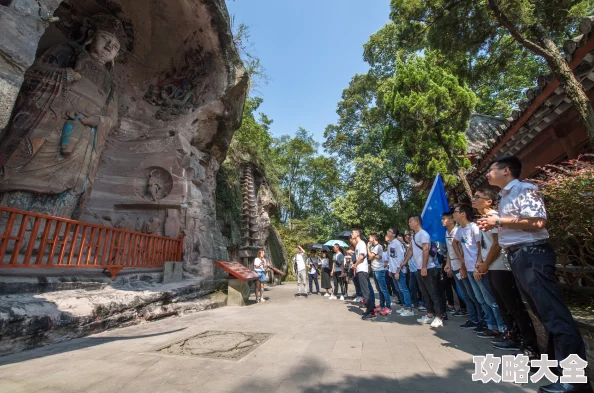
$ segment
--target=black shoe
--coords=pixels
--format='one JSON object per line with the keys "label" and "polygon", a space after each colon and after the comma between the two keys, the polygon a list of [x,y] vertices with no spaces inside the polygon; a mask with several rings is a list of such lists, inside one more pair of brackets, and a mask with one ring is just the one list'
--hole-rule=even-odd
{"label": "black shoe", "polygon": [[538,393],[591,393],[592,389],[589,383],[579,384],[570,384],[557,382],[551,384],[539,387]]}
{"label": "black shoe", "polygon": [[477,324],[469,320],[467,320],[464,324],[460,325],[460,328],[467,329],[473,329],[477,327]]}
{"label": "black shoe", "polygon": [[449,306],[446,311],[447,313],[454,314],[457,312],[455,308],[453,307],[449,308]]}
{"label": "black shoe", "polygon": [[499,332],[493,330],[487,329],[477,334],[477,337],[485,339],[493,339],[498,336],[500,335]]}
{"label": "black shoe", "polygon": [[486,330],[488,330],[480,324],[476,326],[473,330],[474,333],[480,333]]}
{"label": "black shoe", "polygon": [[441,317],[443,321],[444,320],[449,320],[447,313],[448,312],[444,313],[443,313]]}
{"label": "black shoe", "polygon": [[376,313],[368,313],[364,314],[363,313],[362,319],[365,320],[373,320],[377,318],[377,317]]}
{"label": "black shoe", "polygon": [[508,335],[506,334],[500,333],[495,337],[491,340],[491,342],[492,344],[499,343],[503,342],[508,339]]}
{"label": "black shoe", "polygon": [[520,350],[517,352],[513,354],[516,355],[522,355],[526,356],[531,360],[539,360],[540,358],[540,352],[537,350],[529,346],[521,346],[520,344]]}
{"label": "black shoe", "polygon": [[468,315],[468,312],[466,310],[460,309],[453,313],[454,318],[455,317],[459,317],[466,316]]}
{"label": "black shoe", "polygon": [[510,338],[508,338],[501,342],[492,342],[493,347],[501,350],[510,351],[519,351],[520,349],[520,344]]}
{"label": "black shoe", "polygon": [[308,296],[308,294],[305,294],[305,293],[300,296],[307,298]]}

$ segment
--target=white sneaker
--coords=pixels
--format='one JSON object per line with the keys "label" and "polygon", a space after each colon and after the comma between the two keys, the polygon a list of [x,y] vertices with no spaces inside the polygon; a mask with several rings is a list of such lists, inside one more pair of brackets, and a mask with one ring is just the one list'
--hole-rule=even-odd
{"label": "white sneaker", "polygon": [[426,315],[425,314],[422,318],[418,319],[417,318],[417,322],[424,324],[431,324],[433,322],[434,318],[431,318]]}
{"label": "white sneaker", "polygon": [[405,308],[401,308],[397,310],[396,309],[396,313],[400,314],[405,311],[407,310]]}
{"label": "white sneaker", "polygon": [[327,293],[323,296],[325,297],[329,297],[331,296]]}
{"label": "white sneaker", "polygon": [[436,318],[438,317],[434,318],[430,326],[434,328],[443,327],[443,322],[441,318]]}
{"label": "white sneaker", "polygon": [[413,316],[416,314],[413,311],[405,310],[399,314],[401,315],[399,316],[406,316],[404,317]]}
{"label": "white sneaker", "polygon": [[344,301],[344,299],[345,301],[344,296],[341,295],[340,298],[341,301]]}
{"label": "white sneaker", "polygon": [[333,295],[332,294],[329,298],[329,300],[335,300],[338,298],[336,297]]}

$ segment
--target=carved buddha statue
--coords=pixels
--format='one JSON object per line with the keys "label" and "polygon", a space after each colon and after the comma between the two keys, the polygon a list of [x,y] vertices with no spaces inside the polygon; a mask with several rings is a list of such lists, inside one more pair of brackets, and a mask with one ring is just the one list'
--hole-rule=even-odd
{"label": "carved buddha statue", "polygon": [[126,39],[122,24],[117,18],[101,14],[91,18],[91,26],[83,41],[64,43],[50,49],[41,56],[28,71],[8,125],[0,137],[0,192],[2,196],[2,204],[21,209],[65,217],[72,217],[79,207],[81,197],[92,185],[106,137],[117,123],[117,104],[112,75],[114,61]]}

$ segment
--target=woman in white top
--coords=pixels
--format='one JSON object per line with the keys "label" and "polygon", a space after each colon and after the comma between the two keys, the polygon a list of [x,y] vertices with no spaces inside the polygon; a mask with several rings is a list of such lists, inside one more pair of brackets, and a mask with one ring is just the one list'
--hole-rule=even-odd
{"label": "woman in white top", "polygon": [[255,281],[255,290],[256,302],[258,303],[267,301],[263,298],[264,284],[267,280],[266,273],[266,262],[264,258],[264,250],[260,249],[258,252],[257,257],[254,261],[254,271],[260,275],[260,278]]}

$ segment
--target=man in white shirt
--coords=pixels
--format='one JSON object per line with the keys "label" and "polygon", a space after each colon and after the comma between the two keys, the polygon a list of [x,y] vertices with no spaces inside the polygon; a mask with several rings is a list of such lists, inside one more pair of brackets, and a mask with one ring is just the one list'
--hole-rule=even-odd
{"label": "man in white shirt", "polygon": [[[501,200],[499,206],[499,215],[487,215],[478,221],[483,231],[499,227],[498,243],[506,250],[507,258],[519,288],[524,295],[531,309],[549,332],[549,342],[554,348],[556,361],[563,361],[570,355],[577,355],[586,362],[585,345],[572,317],[560,294],[555,273],[556,255],[548,240],[548,232],[546,228],[547,216],[543,199],[536,186],[530,183],[518,181],[522,171],[522,162],[516,156],[506,156],[493,160],[486,176],[490,184],[501,188]],[[556,382],[539,388],[539,393],[591,392],[590,384],[573,384]]]}
{"label": "man in white shirt", "polygon": [[[492,345],[496,348],[509,351],[522,349],[524,354],[534,359],[540,357],[536,335],[531,319],[524,305],[506,256],[498,242],[498,227],[491,230],[482,232],[482,240],[485,244],[481,249],[484,263],[476,266],[476,271],[480,274],[486,274],[506,324],[509,329],[505,334],[492,340]],[[476,191],[472,199],[473,206],[482,215],[498,214],[491,208],[497,199],[497,193],[492,188],[484,188]]]}
{"label": "man in white shirt", "polygon": [[472,330],[476,333],[491,332],[495,332],[499,333],[498,319],[490,305],[491,300],[494,302],[493,296],[483,284],[482,280],[478,280],[475,271],[476,264],[483,262],[481,251],[481,232],[478,226],[472,221],[474,217],[472,207],[466,204],[458,204],[454,209],[454,219],[460,226],[454,237],[453,243],[454,249],[461,263],[460,274],[460,278],[467,279],[464,283],[469,283],[472,291],[482,310],[482,314],[481,323]]}
{"label": "man in white shirt", "polygon": [[312,284],[315,283],[316,290],[316,294],[320,293],[319,287],[318,276],[317,270],[320,264],[320,260],[316,256],[316,250],[310,250],[310,255],[306,261],[308,271],[309,285],[309,294],[312,294]]}
{"label": "man in white shirt", "polygon": [[460,301],[460,310],[453,315],[456,316],[464,316],[468,315],[469,320],[473,323],[472,328],[477,327],[479,316],[479,311],[478,304],[472,301],[468,294],[465,286],[460,277],[459,271],[461,267],[461,263],[454,249],[453,244],[454,237],[458,230],[456,223],[453,218],[453,212],[449,211],[442,214],[442,224],[446,229],[446,241],[447,253],[446,266],[444,270],[448,275],[452,275],[456,284],[456,288]]}
{"label": "man in white shirt", "polygon": [[368,255],[371,262],[374,280],[378,291],[380,304],[374,310],[374,312],[379,313],[384,316],[392,314],[391,301],[385,278],[386,276],[385,272],[388,264],[384,262],[382,256],[383,252],[383,248],[379,243],[379,235],[373,231],[369,236],[370,241],[368,245]]}
{"label": "man in white shirt", "polygon": [[488,328],[480,326],[474,329],[480,338],[493,339],[502,333],[507,331],[506,325],[489,283],[488,273],[481,274],[476,270],[476,266],[478,266],[484,262],[482,250],[485,246],[481,231],[477,225],[472,221],[474,213],[472,207],[466,204],[457,204],[454,211],[454,216],[460,226],[454,238],[453,244],[458,248],[461,246],[463,253],[459,255],[461,262],[464,262],[465,268],[460,269],[473,272],[467,274],[476,298],[482,306]]}
{"label": "man in white shirt", "polygon": [[366,310],[362,317],[363,320],[376,319],[377,315],[374,311],[375,305],[375,297],[373,291],[370,290],[369,267],[367,256],[367,248],[360,237],[361,233],[360,229],[353,229],[351,232],[351,237],[356,243],[354,254],[355,261],[353,264],[356,274],[356,279],[358,280],[361,292],[366,306]]}
{"label": "man in white shirt", "polygon": [[409,249],[402,266],[403,268],[412,257],[417,268],[417,276],[427,311],[426,315],[416,321],[420,323],[430,324],[435,328],[443,326],[442,316],[445,310],[442,310],[443,301],[441,292],[440,275],[440,267],[434,256],[431,255],[431,240],[429,235],[426,231],[422,229],[422,220],[420,216],[413,216],[409,218],[409,228],[414,231]]}
{"label": "man in white shirt", "polygon": [[307,277],[305,260],[304,257],[305,252],[302,247],[298,246],[296,249],[296,254],[294,258],[294,267],[296,274],[297,278],[298,292],[295,296],[302,296],[307,297],[306,284]]}
{"label": "man in white shirt", "polygon": [[411,295],[406,282],[407,266],[402,266],[405,256],[405,249],[403,244],[397,238],[399,231],[395,226],[387,230],[385,239],[388,243],[388,258],[389,270],[391,277],[394,282],[395,287],[397,287],[401,294],[403,307],[396,312],[402,316],[415,316],[412,307]]}

